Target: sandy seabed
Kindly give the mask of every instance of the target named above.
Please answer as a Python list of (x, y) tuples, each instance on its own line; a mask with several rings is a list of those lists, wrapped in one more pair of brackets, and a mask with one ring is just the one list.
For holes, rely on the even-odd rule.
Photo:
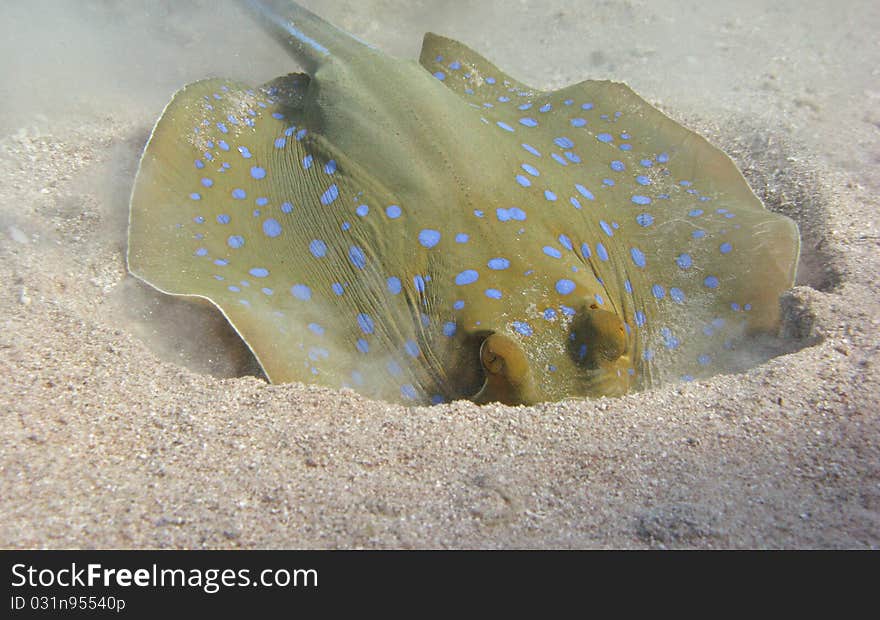
[(877, 548), (880, 544), (880, 430), (878, 193), (880, 189), (880, 6), (872, 0), (703, 3), (687, 1), (307, 2), (324, 17), (395, 55), (416, 58), (424, 30), (459, 38), (526, 83), (548, 90), (589, 78), (617, 79), (729, 152), (768, 207), (798, 221), (804, 245), (798, 286), (784, 296), (784, 334), (792, 350), (743, 372), (614, 399), (579, 400), (517, 408), (466, 403), (415, 409), (371, 401), (354, 394), (298, 385), (267, 385), (247, 352), (215, 312), (162, 296), (125, 273), (127, 200), (140, 152), (163, 105), (179, 86), (203, 77), (224, 76), (260, 83), (297, 67), (227, 2), (67, 2), (44, 0), (0, 7), (0, 237), (0, 546), (8, 548), (479, 548), (810, 547)]

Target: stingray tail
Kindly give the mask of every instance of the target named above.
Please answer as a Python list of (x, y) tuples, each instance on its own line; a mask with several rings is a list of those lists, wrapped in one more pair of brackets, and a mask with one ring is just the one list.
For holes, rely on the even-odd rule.
[(363, 53), (370, 45), (337, 28), (301, 6), (289, 0), (242, 0), (243, 4), (256, 15), (263, 26), (273, 37), (284, 45), (295, 59), (302, 63), (307, 71), (313, 72), (324, 63), (334, 58), (349, 58)]

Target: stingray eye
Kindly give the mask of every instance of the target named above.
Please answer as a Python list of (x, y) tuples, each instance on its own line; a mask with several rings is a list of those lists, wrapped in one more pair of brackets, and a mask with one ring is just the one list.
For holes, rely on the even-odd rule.
[(500, 333), (493, 333), (484, 339), (480, 347), (479, 358), (485, 377), (483, 387), (474, 397), (475, 402), (481, 403), (492, 402), (501, 402), (507, 404), (524, 404), (536, 402), (536, 393), (532, 375), (525, 353), (513, 339)]
[(571, 326), (571, 334), (569, 340), (570, 353), (576, 362), (590, 369), (598, 368), (601, 364), (616, 361), (626, 352), (626, 333), (624, 323), (615, 313), (600, 309), (596, 304), (590, 304), (577, 314)]

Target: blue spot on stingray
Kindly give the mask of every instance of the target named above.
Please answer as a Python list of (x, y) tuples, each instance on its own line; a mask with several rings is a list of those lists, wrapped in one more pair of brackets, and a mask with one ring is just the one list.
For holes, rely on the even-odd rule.
[(451, 338), (455, 334), (457, 330), (457, 326), (455, 322), (450, 321), (443, 324), (442, 331), (443, 335)]
[(625, 170), (625, 166), (622, 161), (617, 160), (613, 160), (610, 165), (611, 169), (618, 172), (623, 171)]
[(243, 237), (239, 235), (233, 235), (228, 237), (227, 242), (230, 248), (236, 249), (240, 248), (244, 245), (245, 241)]
[(249, 274), (257, 278), (263, 278), (268, 277), (269, 273), (268, 269), (256, 267), (249, 270)]
[(634, 313), (634, 319), (637, 327), (643, 327), (646, 323), (646, 316), (643, 311), (639, 310)]
[(577, 154), (572, 151), (565, 151), (564, 155), (567, 159), (573, 163), (580, 163), (581, 159)]
[(191, 193), (190, 196), (191, 199), (197, 201), (201, 199), (201, 195), (198, 193)]
[(399, 278), (395, 277), (389, 277), (386, 281), (387, 289), (391, 294), (396, 295), (400, 293), (402, 289), (401, 282)]
[(424, 293), (426, 285), (426, 280), (422, 275), (417, 275), (413, 277), (413, 281), (415, 289), (420, 293)]
[(560, 251), (550, 246), (544, 246), (543, 250), (544, 254), (553, 258), (559, 259), (562, 255)]
[(552, 105), (550, 103), (546, 103), (540, 107), (539, 110), (540, 112), (544, 113), (548, 112), (552, 109)]
[(238, 150), (243, 158), (250, 158), (253, 156), (252, 155), (249, 150), (246, 146), (240, 146), (239, 145)]
[(554, 143), (561, 148), (565, 149), (569, 149), (574, 146), (574, 142), (570, 138), (562, 136), (564, 137), (558, 137), (554, 139)]
[(673, 287), (674, 288), (670, 288), (669, 292), (671, 299), (677, 303), (683, 303), (685, 299), (685, 294), (681, 289)]
[(262, 227), (263, 231), (266, 236), (274, 238), (280, 235), (282, 231), (281, 225), (275, 219), (269, 218), (263, 222)]
[(497, 121), (497, 125), (504, 130), (509, 132), (513, 132), (515, 130), (510, 125), (502, 121)]
[(590, 200), (595, 200), (594, 195), (586, 188), (582, 185), (576, 183), (575, 187), (580, 194), (586, 198)]
[(206, 248), (202, 247), (200, 248), (199, 248), (195, 251), (195, 255), (200, 257), (205, 256), (208, 254), (208, 250)]
[(434, 77), (441, 81), (444, 81), (446, 77), (445, 73), (441, 71), (438, 71), (433, 73)]
[(666, 152), (659, 154), (656, 159), (660, 163), (665, 163), (669, 161), (669, 156)]
[(313, 256), (317, 258), (321, 258), (325, 256), (327, 251), (327, 247), (324, 241), (316, 239), (310, 242), (309, 249)]
[(359, 313), (357, 316), (357, 322), (359, 326), (363, 333), (368, 334), (372, 334), (374, 331), (374, 323), (372, 318), (368, 314), (364, 313)]
[(593, 103), (589, 103), (589, 102), (581, 105), (581, 109), (584, 110), (589, 110), (593, 109), (594, 105)]
[(602, 243), (598, 242), (596, 245), (596, 252), (598, 257), (603, 261), (608, 261), (609, 257), (606, 249)]
[(286, 138), (284, 137), (280, 137), (275, 140), (274, 144), (275, 148), (276, 148), (280, 149), (285, 147), (286, 145)]
[(537, 157), (541, 157), (541, 153), (536, 149), (530, 145), (525, 143), (521, 144), (521, 147), (531, 154)]
[(551, 308), (548, 308), (544, 310), (543, 315), (546, 320), (550, 320), (554, 319), (557, 315), (557, 313), (555, 309)]
[(567, 295), (573, 292), (576, 286), (574, 282), (568, 279), (561, 279), (556, 282), (555, 287), (556, 291), (561, 295)]
[(719, 284), (718, 278), (710, 275), (705, 278), (703, 282), (704, 286), (708, 288), (713, 289), (718, 288)]
[(458, 233), (455, 238), (455, 241), (460, 244), (465, 243), (468, 241), (469, 237), (470, 236), (465, 233)]
[(401, 208), (397, 205), (391, 205), (386, 208), (385, 212), (387, 217), (391, 219), (396, 219), (400, 217), (401, 213)]
[(609, 178), (606, 178), (602, 181), (604, 185), (608, 186), (612, 186), (616, 185), (614, 180)]
[(630, 251), (631, 257), (635, 265), (641, 268), (645, 268), (646, 262), (645, 255), (640, 249), (633, 247)]
[(554, 152), (555, 153), (551, 153), (551, 157), (558, 163), (561, 165), (566, 166), (568, 165), (568, 161), (560, 155), (559, 154)]
[(720, 245), (719, 249), (722, 254), (727, 254), (731, 252), (732, 250), (732, 245), (729, 243), (725, 242)]
[(697, 360), (699, 364), (705, 366), (710, 364), (711, 362), (711, 356), (707, 354), (700, 354), (702, 355), (698, 356)]
[(319, 324), (312, 322), (307, 325), (307, 328), (314, 333), (319, 336), (323, 335), (325, 333), (325, 329)]
[(581, 118), (577, 117), (579, 118), (573, 118), (570, 120), (571, 126), (579, 128), (584, 126), (588, 123), (585, 119)]
[(218, 266), (224, 266), (228, 265), (228, 261), (224, 259), (214, 259), (214, 264)]
[(571, 251), (573, 248), (570, 239), (566, 235), (562, 234), (557, 238), (560, 244), (567, 249)]
[(348, 256), (351, 262), (356, 268), (361, 269), (365, 269), (366, 259), (365, 254), (361, 248), (357, 246), (351, 246), (349, 249)]
[(557, 199), (557, 195), (551, 191), (549, 190), (545, 190), (544, 195), (546, 200), (551, 201), (556, 201)]
[(654, 284), (652, 287), (652, 293), (655, 298), (659, 300), (664, 298), (666, 294), (665, 288), (658, 284)]
[(532, 103), (525, 103), (518, 106), (518, 110), (524, 111), (529, 109), (532, 107)]
[(270, 296), (274, 294), (274, 293), (273, 289), (266, 287), (265, 287), (260, 290), (265, 294), (265, 295)]
[(456, 310), (460, 310), (464, 308), (465, 304), (466, 303), (462, 300), (458, 300), (453, 303), (453, 308)]
[(689, 211), (688, 215), (693, 217), (697, 217), (703, 214), (705, 212), (701, 209), (694, 209), (690, 211)]
[(478, 280), (479, 276), (478, 272), (474, 270), (465, 270), (457, 275), (455, 278), (455, 284), (461, 286), (470, 284), (475, 282)]
[(519, 118), (519, 123), (525, 126), (530, 127), (535, 127), (539, 124), (536, 119), (529, 117), (525, 117), (520, 119)]
[(693, 263), (692, 258), (689, 254), (683, 253), (676, 258), (676, 262), (679, 267), (683, 269), (687, 269), (691, 267)]
[(439, 243), (441, 236), (440, 232), (432, 229), (424, 229), (419, 232), (418, 237), (419, 243), (424, 247), (429, 249), (434, 247)]
[(219, 140), (217, 144), (218, 144), (219, 148), (224, 151), (229, 151), (230, 148), (228, 144), (223, 140)]
[(238, 200), (242, 200), (246, 198), (246, 192), (242, 189), (240, 188), (236, 188), (232, 190), (231, 194), (233, 198)]
[(484, 81), (488, 84), (490, 84), (491, 85), (496, 83), (496, 79), (493, 77), (486, 77)]
[(634, 204), (643, 205), (647, 205), (651, 203), (651, 198), (641, 195), (634, 195), (631, 200)]
[(604, 143), (609, 143), (613, 141), (613, 137), (611, 134), (607, 133), (601, 133), (596, 135), (597, 140)]
[(293, 206), (290, 202), (286, 202), (281, 205), (281, 209), (283, 213), (288, 213), (292, 212), (293, 208)]
[(338, 296), (342, 296), (344, 292), (344, 288), (341, 283), (337, 282), (334, 282), (331, 286), (331, 290)]
[(611, 237), (613, 236), (613, 232), (609, 224), (603, 220), (600, 220), (600, 226), (607, 236)]
[(529, 174), (533, 176), (540, 176), (539, 170), (535, 167), (529, 164), (522, 164), (521, 168)]
[(304, 157), (302, 161), (302, 165), (304, 169), (310, 169), (313, 164), (313, 156), (310, 154)]
[(212, 187), (214, 183), (212, 179), (208, 178), (202, 178), (201, 180), (201, 184), (205, 187), (207, 188)]
[(705, 237), (706, 236), (706, 232), (702, 230), (696, 230), (692, 232), (692, 237), (695, 239), (701, 239)]
[(197, 160), (194, 160), (194, 164), (197, 169), (203, 169), (205, 166), (204, 162), (199, 159), (195, 159)]
[(302, 284), (295, 284), (291, 289), (291, 294), (296, 298), (300, 300), (307, 301), (311, 298), (312, 293), (310, 288), (306, 285)]
[(581, 251), (584, 258), (586, 259), (590, 258), (592, 254), (589, 246), (585, 241), (581, 246)]
[(510, 261), (508, 259), (499, 257), (488, 260), (488, 268), (495, 270), (503, 270), (508, 269), (510, 265)]
[(526, 177), (522, 175), (517, 175), (516, 180), (518, 184), (524, 187), (528, 187), (531, 186), (531, 181)]
[(362, 353), (369, 353), (369, 344), (364, 338), (358, 338), (356, 345), (357, 350)]
[(526, 336), (530, 336), (534, 333), (531, 327), (527, 322), (515, 321), (512, 324), (515, 330), (522, 335)]
[(258, 180), (263, 179), (266, 175), (265, 169), (261, 167), (256, 166), (251, 168), (250, 173), (253, 178)]
[(325, 174), (331, 175), (335, 173), (337, 169), (337, 162), (332, 159), (325, 164), (324, 169)]
[(255, 200), (255, 204), (258, 206), (264, 206), (268, 204), (268, 198), (264, 197), (259, 197)]
[(404, 348), (408, 355), (414, 358), (420, 356), (420, 349), (418, 345), (414, 340), (411, 339), (406, 341)]
[(580, 209), (583, 207), (582, 206), (577, 198), (573, 196), (572, 196), (568, 198), (570, 202), (576, 209)]
[(325, 205), (329, 205), (337, 199), (339, 194), (336, 184), (333, 184), (327, 189), (321, 197), (321, 203)]
[(647, 227), (653, 224), (654, 220), (653, 215), (646, 213), (642, 213), (637, 216), (636, 220), (639, 225), (643, 227)]
[(486, 296), (493, 299), (502, 299), (502, 292), (497, 289), (488, 289), (484, 292)]
[(651, 181), (649, 177), (643, 175), (639, 175), (635, 177), (637, 182), (641, 185), (646, 186), (651, 184)]

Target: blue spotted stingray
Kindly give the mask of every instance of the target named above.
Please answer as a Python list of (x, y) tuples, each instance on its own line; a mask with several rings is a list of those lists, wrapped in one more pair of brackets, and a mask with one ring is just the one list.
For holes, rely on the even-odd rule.
[(353, 389), (367, 396), (409, 403), (434, 403), (466, 398), (477, 402), (532, 403), (575, 396), (617, 395), (676, 379), (705, 376), (732, 368), (735, 349), (745, 336), (778, 329), (780, 293), (793, 284), (799, 249), (798, 231), (791, 219), (766, 211), (729, 158), (702, 138), (663, 115), (621, 83), (588, 81), (548, 93), (520, 83), (462, 44), (426, 33), (419, 63), (391, 58), (289, 1), (251, 1), (248, 6), (272, 35), (281, 40), (308, 73), (286, 75), (260, 87), (217, 78), (190, 84), (176, 94), (157, 123), (141, 161), (131, 202), (128, 259), (131, 272), (163, 292), (206, 299), (218, 307), (251, 349), (271, 382), (301, 382)]

